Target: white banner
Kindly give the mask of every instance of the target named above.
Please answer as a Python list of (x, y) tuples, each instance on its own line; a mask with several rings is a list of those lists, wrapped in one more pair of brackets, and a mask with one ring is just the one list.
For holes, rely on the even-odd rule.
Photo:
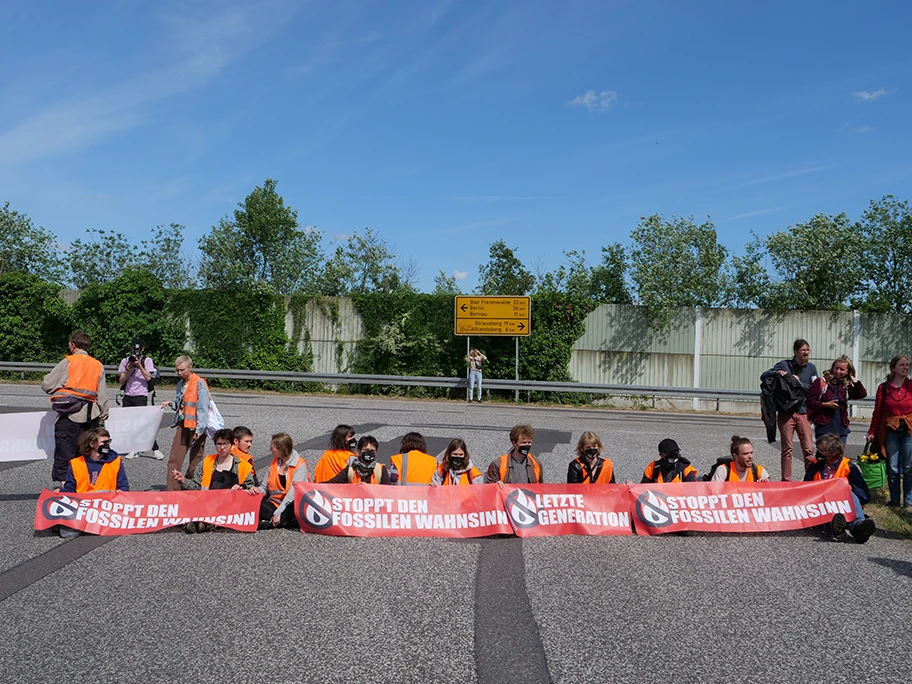
[[(54, 410), (44, 412), (8, 413), (0, 414), (0, 461), (40, 460), (53, 457), (55, 447), (54, 428), (58, 415)], [(112, 436), (112, 449), (121, 454), (133, 451), (147, 451), (152, 449), (163, 415), (163, 409), (157, 406), (141, 407), (111, 407), (105, 426)]]

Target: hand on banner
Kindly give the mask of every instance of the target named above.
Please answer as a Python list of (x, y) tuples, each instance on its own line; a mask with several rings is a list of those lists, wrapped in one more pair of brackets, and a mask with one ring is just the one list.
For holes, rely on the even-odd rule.
[(177, 469), (173, 469), (171, 474), (172, 474), (173, 479), (175, 479), (178, 483), (183, 482), (185, 478), (183, 474), (178, 470)]
[(501, 490), (505, 489), (504, 484), (502, 481), (498, 481), (497, 484), (500, 488)]

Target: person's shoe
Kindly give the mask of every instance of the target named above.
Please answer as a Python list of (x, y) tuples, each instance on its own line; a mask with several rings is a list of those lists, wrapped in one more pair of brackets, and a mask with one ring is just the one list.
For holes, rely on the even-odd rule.
[(128, 459), (133, 459), (137, 458), (139, 454), (136, 452), (129, 452), (123, 456), (123, 458)]
[(190, 534), (195, 534), (197, 531), (197, 522), (189, 522), (185, 524), (184, 529), (185, 533)]
[(155, 460), (159, 460), (160, 461), (164, 459), (164, 455), (162, 451), (157, 449), (152, 452), (152, 456)]
[(845, 516), (841, 513), (837, 513), (833, 517), (830, 522), (824, 525), (824, 533), (827, 535), (838, 539), (845, 534), (847, 524)]
[(851, 530), (851, 534), (858, 544), (865, 544), (871, 536), (873, 536), (876, 530), (876, 526), (873, 519), (869, 518), (866, 518), (858, 522)]
[(204, 533), (212, 531), (216, 527), (212, 524), (203, 522), (197, 522), (197, 533)]
[(272, 524), (271, 520), (263, 520), (259, 521), (257, 529), (258, 531), (265, 530), (271, 530), (277, 528)]

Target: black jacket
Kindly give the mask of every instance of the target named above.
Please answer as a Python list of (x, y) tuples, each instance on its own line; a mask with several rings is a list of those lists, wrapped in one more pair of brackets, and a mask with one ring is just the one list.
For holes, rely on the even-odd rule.
[(792, 414), (800, 409), (807, 395), (807, 389), (792, 375), (781, 375), (776, 371), (768, 371), (761, 376), (761, 408), (762, 418), (767, 430), (767, 439), (771, 443), (776, 441), (777, 427), (777, 412)]

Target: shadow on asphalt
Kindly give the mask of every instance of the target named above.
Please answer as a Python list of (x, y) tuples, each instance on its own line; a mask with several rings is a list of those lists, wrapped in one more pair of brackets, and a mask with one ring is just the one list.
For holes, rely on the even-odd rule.
[(912, 577), (912, 562), (902, 560), (877, 557), (873, 557), (868, 560), (874, 563), (893, 570), (896, 574), (908, 577)]

